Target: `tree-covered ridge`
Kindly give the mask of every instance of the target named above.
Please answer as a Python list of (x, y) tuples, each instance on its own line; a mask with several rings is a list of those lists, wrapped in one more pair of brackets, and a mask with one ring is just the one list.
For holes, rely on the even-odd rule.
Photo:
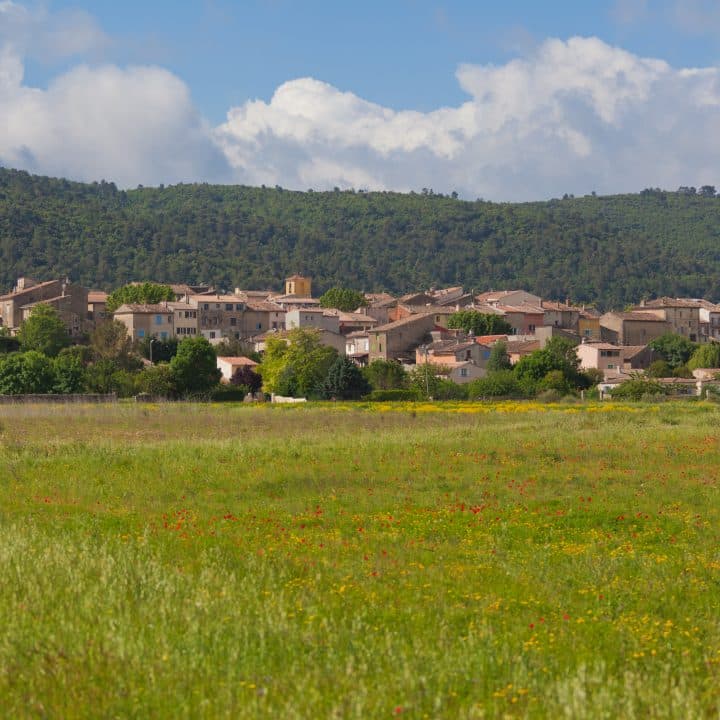
[(720, 198), (696, 193), (645, 191), (636, 195), (572, 198), (521, 204), (466, 202), (442, 195), (350, 192), (303, 192), (241, 186), (183, 185), (122, 191), (110, 183), (82, 184), (0, 168), (0, 286), (10, 288), (17, 276), (55, 277), (67, 275), (86, 285), (109, 290), (131, 281), (212, 283), (221, 288), (281, 288), (283, 278), (296, 272), (312, 275), (318, 293), (334, 286), (400, 293), (434, 285), (462, 284), (477, 290), (520, 286), (543, 296), (616, 307), (660, 294), (720, 298)]

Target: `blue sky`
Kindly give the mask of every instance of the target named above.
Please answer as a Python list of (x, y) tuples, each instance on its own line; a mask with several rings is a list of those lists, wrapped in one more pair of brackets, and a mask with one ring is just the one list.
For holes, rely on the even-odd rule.
[(612, 0), (591, 2), (508, 0), (502, 3), (417, 0), (354, 3), (287, 0), (224, 1), (0, 0), (0, 118), (10, 129), (0, 140), (0, 163), (85, 180), (107, 178), (125, 186), (199, 180), (323, 188), (336, 186), (407, 190), (425, 187), (500, 200), (540, 198), (566, 192), (615, 192), (681, 184), (719, 184), (720, 148), (715, 138), (720, 104), (720, 2), (716, 0)]
[[(451, 78), (460, 63), (503, 63), (550, 37), (594, 36), (642, 56), (661, 58), (678, 67), (716, 65), (720, 59), (720, 37), (717, 13), (710, 13), (716, 22), (703, 29), (697, 17), (714, 3), (688, 3), (684, 22), (682, 3), (629, 1), (527, 0), (437, 2), (430, 0), (368, 0), (358, 3), (311, 0), (198, 0), (194, 2), (122, 0), (59, 0), (46, 4), (56, 11), (82, 9), (94, 18), (113, 41), (108, 47), (88, 60), (159, 64), (179, 75), (190, 87), (197, 105), (212, 122), (222, 122), (228, 107), (253, 98), (268, 99), (278, 85), (293, 78), (311, 76), (385, 106), (400, 109), (428, 110), (462, 101), (465, 95)], [(33, 63), (28, 70), (28, 82), (45, 85), (59, 67), (70, 66), (72, 58), (60, 63)]]

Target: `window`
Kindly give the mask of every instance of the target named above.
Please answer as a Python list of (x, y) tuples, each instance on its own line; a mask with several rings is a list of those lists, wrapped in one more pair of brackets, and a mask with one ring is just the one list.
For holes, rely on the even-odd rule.
[(204, 309), (207, 310), (209, 310), (209, 304), (207, 303), (204, 304)]
[(143, 329), (139, 329), (137, 332), (139, 338), (144, 338), (145, 336), (145, 332)]
[(169, 334), (165, 331), (161, 331), (160, 335), (161, 337), (161, 339), (167, 339), (168, 335)]
[(215, 309), (220, 309), (221, 305), (220, 303), (216, 303), (215, 305)]
[(216, 336), (214, 331), (210, 331), (209, 333), (209, 337), (212, 339), (216, 338), (214, 337)]
[(160, 315), (156, 315), (155, 318), (155, 324), (157, 325), (161, 325), (163, 321), (162, 320), (162, 316)]
[(233, 309), (233, 304), (231, 303), (226, 303), (225, 306), (225, 310), (228, 311), (232, 311)]
[(468, 376), (468, 372), (467, 368), (461, 368), (460, 371), (460, 376), (462, 377), (466, 377)]
[(230, 320), (230, 325), (232, 326), (236, 326), (237, 324), (237, 318), (233, 317), (231, 317)]
[(537, 327), (533, 324), (529, 324), (528, 329), (530, 333), (534, 333), (536, 328)]
[(261, 330), (262, 328), (262, 323), (258, 322), (257, 324), (256, 322), (256, 328), (257, 330)]
[(235, 309), (238, 311), (242, 311), (243, 309), (243, 305), (242, 303), (238, 303), (235, 305)]

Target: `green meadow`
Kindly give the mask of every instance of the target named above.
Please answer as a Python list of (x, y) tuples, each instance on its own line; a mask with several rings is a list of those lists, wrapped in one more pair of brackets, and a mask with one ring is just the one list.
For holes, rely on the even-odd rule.
[(384, 405), (336, 404), (277, 407), (195, 404), (0, 407), (0, 716), (18, 718), (718, 718), (720, 707), (720, 405), (696, 402), (649, 405), (433, 404)]

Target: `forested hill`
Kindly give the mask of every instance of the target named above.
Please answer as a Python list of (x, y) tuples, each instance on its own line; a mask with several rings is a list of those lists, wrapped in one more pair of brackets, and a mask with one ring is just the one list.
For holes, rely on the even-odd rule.
[(317, 293), (337, 284), (362, 290), (402, 292), (434, 285), (462, 284), (477, 290), (522, 287), (547, 297), (599, 303), (603, 307), (619, 306), (660, 294), (720, 299), (720, 197), (648, 190), (636, 195), (575, 198), (518, 204), (466, 202), (441, 195), (345, 192), (303, 192), (239, 186), (188, 185), (120, 191), (111, 183), (82, 184), (0, 168), (0, 289), (8, 290), (19, 275), (46, 278), (65, 275), (88, 286), (109, 289), (134, 279), (215, 284), (218, 288), (281, 288), (283, 277), (296, 272), (311, 274)]

